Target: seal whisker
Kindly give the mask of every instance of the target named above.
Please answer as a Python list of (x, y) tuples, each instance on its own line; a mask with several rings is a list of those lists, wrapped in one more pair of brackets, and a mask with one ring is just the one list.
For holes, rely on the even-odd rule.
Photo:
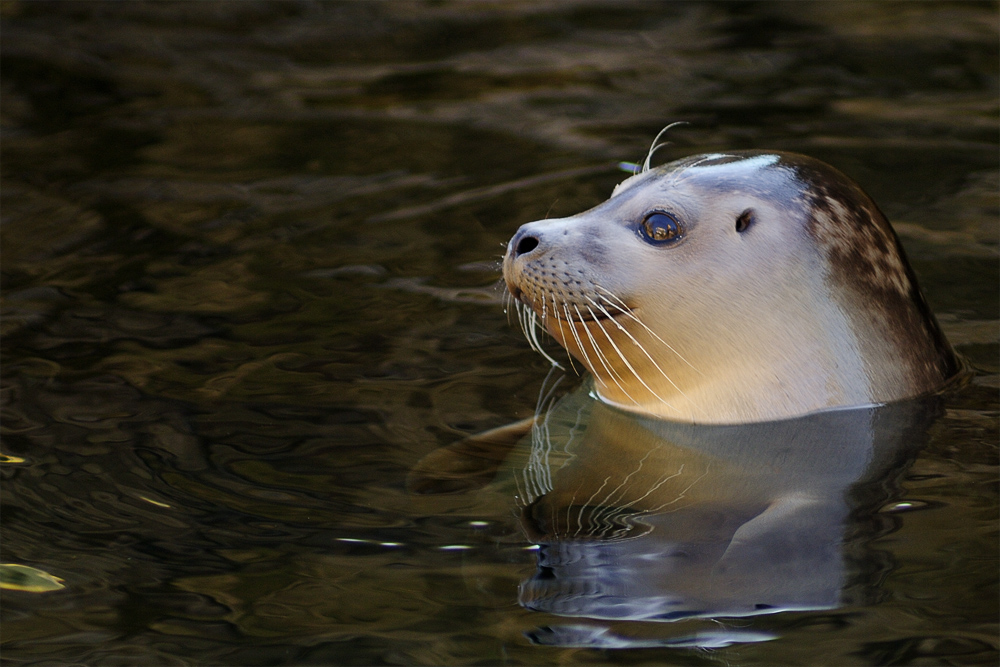
[(535, 321), (534, 323), (535, 317), (534, 311), (529, 308), (526, 308), (525, 313), (525, 334), (531, 348), (536, 352), (545, 356), (545, 354), (541, 349), (536, 336)]
[[(530, 322), (531, 326), (530, 328), (533, 341), (540, 351), (542, 350), (542, 346), (538, 336), (537, 315), (534, 310), (531, 311)], [(551, 363), (555, 364), (555, 361), (550, 359)]]
[[(537, 335), (537, 316), (534, 310), (528, 309), (528, 329), (532, 345), (539, 353), (548, 358), (542, 347)], [(555, 362), (549, 358), (551, 363), (555, 364)]]
[(642, 173), (649, 171), (651, 158), (652, 158), (655, 151), (662, 147), (670, 144), (670, 142), (658, 143), (661, 137), (668, 131), (675, 126), (689, 124), (685, 121), (676, 121), (678, 122), (671, 123), (659, 131), (651, 144), (650, 148), (642, 165)]
[(563, 368), (560, 364), (543, 349), (542, 345), (537, 336), (537, 317), (534, 310), (525, 305), (526, 317), (522, 321), (527, 320), (527, 325), (522, 327), (531, 348), (545, 358), (554, 367)]
[(524, 316), (522, 319), (522, 329), (531, 349), (541, 355), (554, 366), (559, 366), (558, 362), (545, 352), (537, 336), (537, 332), (536, 315), (533, 309), (525, 305), (524, 308)]
[(639, 382), (644, 387), (661, 402), (671, 408), (675, 407), (660, 396), (643, 380), (641, 376), (632, 366), (628, 360), (615, 343), (599, 319), (598, 320), (591, 309), (587, 307), (594, 321), (603, 333), (622, 361)]
[(584, 363), (591, 368), (594, 367), (588, 356), (580, 338), (573, 323), (572, 317), (566, 303), (561, 304), (566, 317), (566, 322), (571, 334), (584, 358)]
[[(589, 340), (596, 355), (602, 366), (607, 372), (609, 376), (622, 392), (631, 400), (638, 405), (638, 402), (630, 396), (623, 386), (619, 383), (619, 379), (624, 380), (613, 368), (608, 365), (607, 360), (587, 326), (583, 325), (583, 317), (577, 306), (573, 305), (580, 320), (584, 332)], [(606, 381), (595, 373), (596, 379), (603, 385), (607, 386)]]
[[(595, 289), (599, 290), (618, 303), (608, 301), (607, 305), (611, 306), (618, 310), (641, 326), (645, 330), (674, 354), (683, 362), (693, 370), (699, 374), (704, 375), (700, 370), (693, 365), (671, 345), (665, 341), (649, 327), (618, 297), (613, 293), (605, 288), (595, 283), (594, 285)], [(588, 297), (589, 300), (596, 305), (599, 305)], [(611, 317), (609, 313), (603, 311), (607, 315)]]
[(533, 312), (530, 307), (522, 303), (519, 307), (518, 313), (520, 326), (523, 334), (531, 349), (540, 354), (544, 354), (540, 349), (532, 335), (533, 327), (532, 322)]
[(505, 294), (506, 301), (505, 304), (505, 314), (507, 318), (508, 324), (512, 324), (511, 319), (511, 311), (513, 311), (515, 316), (520, 320), (519, 303), (508, 290)]
[[(560, 332), (562, 332), (562, 319), (560, 318), (558, 305), (554, 294), (550, 294), (553, 306), (553, 316), (556, 320), (559, 326)], [(572, 353), (568, 355), (570, 365), (576, 375), (580, 375), (573, 362), (573, 358)], [(565, 336), (563, 336), (564, 340)]]
[(525, 310), (525, 317), (527, 336), (531, 344), (532, 348), (538, 351), (538, 349), (535, 326), (535, 313), (533, 309), (529, 308)]
[(533, 351), (536, 351), (528, 333), (528, 330), (525, 322), (527, 315), (525, 311), (526, 307), (522, 302), (516, 302), (517, 310), (518, 323), (526, 340)]
[[(610, 319), (639, 349), (649, 360), (652, 364), (660, 373), (681, 395), (687, 401), (688, 396), (685, 393), (670, 377), (660, 366), (639, 341), (626, 329), (619, 323), (599, 304), (588, 297), (595, 307)], [(689, 405), (689, 413), (692, 420), (694, 416)]]
[[(586, 334), (597, 360), (601, 362), (601, 366), (607, 371), (610, 378), (624, 394), (628, 395), (628, 393), (618, 380), (626, 380), (622, 376), (614, 367), (609, 365), (609, 361), (607, 355), (603, 352), (591, 333), (589, 327), (584, 326), (582, 332)], [(580, 318), (580, 322), (583, 323), (583, 315), (578, 307), (574, 305), (573, 308), (576, 312), (576, 316)], [(608, 384), (602, 377), (598, 377), (596, 371), (594, 374), (598, 381), (606, 387)]]
[[(650, 391), (652, 391), (645, 383), (625, 357), (620, 348), (616, 345), (606, 329), (589, 307), (587, 308), (591, 315), (591, 320), (595, 323), (604, 335), (604, 337), (610, 344), (613, 350), (617, 353), (618, 357), (638, 381)], [(633, 400), (638, 405), (640, 404), (634, 399)]]

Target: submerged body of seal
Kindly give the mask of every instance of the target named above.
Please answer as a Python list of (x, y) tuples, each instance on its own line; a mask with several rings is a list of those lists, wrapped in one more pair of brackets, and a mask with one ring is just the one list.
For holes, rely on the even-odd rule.
[(620, 408), (665, 419), (701, 423), (748, 423), (788, 418), (828, 409), (880, 404), (934, 392), (959, 371), (959, 363), (924, 301), (895, 233), (872, 200), (850, 179), (821, 161), (792, 153), (740, 151), (690, 157), (632, 176), (617, 187), (608, 201), (579, 215), (524, 224), (510, 241), (502, 268), (509, 293), (525, 306), (526, 330), (532, 340), (536, 320), (594, 375), (598, 397)]

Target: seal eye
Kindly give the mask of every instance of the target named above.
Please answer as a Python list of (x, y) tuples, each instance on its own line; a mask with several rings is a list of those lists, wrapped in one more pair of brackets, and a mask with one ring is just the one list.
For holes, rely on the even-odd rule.
[(657, 245), (670, 243), (678, 240), (681, 236), (681, 229), (679, 224), (671, 215), (659, 211), (648, 214), (640, 226), (640, 232), (643, 238), (649, 242)]

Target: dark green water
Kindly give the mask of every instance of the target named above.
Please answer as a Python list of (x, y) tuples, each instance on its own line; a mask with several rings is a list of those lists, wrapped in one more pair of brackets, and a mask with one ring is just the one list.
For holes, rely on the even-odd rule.
[[(996, 3), (261, 3), (11, 2), (0, 3), (2, 148), (2, 559), (60, 577), (63, 588), (46, 592), (3, 590), (3, 659), (11, 665), (534, 664), (967, 665), (997, 663), (998, 259), (998, 9)], [(530, 415), (549, 364), (532, 352), (499, 303), (497, 262), (510, 235), (525, 221), (577, 212), (604, 200), (623, 175), (608, 164), (641, 158), (658, 129), (683, 119), (661, 160), (714, 149), (771, 148), (802, 152), (826, 160), (861, 182), (895, 224), (929, 301), (954, 346), (975, 369), (971, 383), (950, 393), (925, 445), (899, 476), (892, 503), (865, 520), (866, 596), (835, 609), (783, 613), (737, 621), (734, 626), (777, 638), (713, 649), (656, 647), (655, 642), (685, 624), (619, 622), (614, 632), (648, 639), (644, 648), (612, 649), (541, 645), (538, 629), (564, 626), (568, 619), (518, 606), (518, 587), (535, 572), (536, 556), (502, 493), (415, 497), (404, 489), (407, 472), (428, 452), (468, 434)]]

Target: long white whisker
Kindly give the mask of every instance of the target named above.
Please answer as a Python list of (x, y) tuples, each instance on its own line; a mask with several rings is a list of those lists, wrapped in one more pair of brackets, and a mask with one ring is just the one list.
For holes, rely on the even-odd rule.
[(588, 367), (593, 368), (593, 366), (585, 349), (573, 323), (572, 317), (569, 311), (567, 304), (563, 302), (563, 310), (566, 316), (566, 322), (571, 334), (577, 345), (580, 352), (584, 358), (584, 362)]
[[(623, 394), (631, 400), (637, 405), (639, 405), (638, 401), (631, 396), (619, 381), (620, 375), (613, 369), (608, 364), (604, 355), (590, 332), (588, 327), (583, 326), (584, 331), (591, 343), (596, 355), (611, 379)], [(607, 384), (599, 375), (597, 378), (603, 385), (607, 386)], [(574, 305), (582, 323), (583, 318), (578, 308)]]
[[(553, 306), (553, 315), (559, 327), (560, 332), (562, 332), (563, 326), (563, 321), (560, 316), (557, 302), (554, 294), (550, 294)], [(575, 374), (580, 375), (580, 372), (577, 370), (573, 361), (573, 355), (569, 353), (567, 347), (567, 354), (570, 365)], [(563, 338), (565, 341), (565, 336), (563, 333)]]
[(538, 353), (542, 353), (537, 344), (535, 337), (533, 336), (534, 328), (533, 320), (534, 314), (533, 310), (528, 305), (521, 303), (519, 311), (519, 320), (521, 324), (522, 332), (531, 349)]
[(529, 334), (526, 319), (527, 321), (527, 306), (521, 302), (517, 302), (517, 309), (518, 321), (524, 336), (532, 350), (537, 351), (533, 343)]
[(545, 351), (537, 336), (537, 317), (535, 311), (525, 304), (522, 304), (526, 312), (524, 317), (520, 318), (522, 323), (522, 329), (530, 347), (548, 361), (554, 367), (563, 368), (558, 362)]
[[(600, 349), (585, 323), (584, 317), (576, 304), (573, 304), (573, 308), (581, 324), (581, 327), (591, 344), (593, 350), (597, 356), (603, 367), (611, 374), (611, 370), (605, 363), (606, 359)], [(601, 378), (602, 384), (607, 384), (602, 381)]]
[(595, 322), (619, 356), (624, 364), (632, 373), (639, 382), (652, 394), (664, 404), (671, 408), (675, 407), (660, 396), (650, 387), (646, 383), (642, 378), (635, 370), (613, 340), (600, 321), (594, 314), (592, 310), (588, 307), (588, 309)]
[[(660, 373), (674, 388), (678, 392), (687, 400), (687, 397), (683, 390), (672, 380), (647, 351), (632, 334), (613, 318), (608, 311), (588, 297), (589, 300), (606, 316), (638, 347)], [(689, 413), (693, 421), (693, 413), (690, 408), (689, 402)]]
[(546, 356), (538, 339), (537, 332), (537, 316), (534, 310), (530, 310), (528, 313), (529, 331), (532, 344), (535, 349), (544, 356)]
[(704, 374), (689, 362), (672, 346), (661, 338), (656, 332), (651, 329), (638, 317), (634, 313), (622, 300), (610, 291), (595, 283), (594, 287), (616, 302), (608, 302), (608, 305), (615, 308), (637, 323), (652, 336), (672, 352), (683, 362), (696, 372), (702, 375)]
[(649, 171), (651, 159), (656, 150), (665, 145), (669, 145), (669, 141), (659, 145), (658, 143), (661, 137), (669, 130), (678, 125), (689, 124), (684, 121), (677, 121), (666, 126), (656, 135), (652, 143), (642, 166), (642, 172)]

